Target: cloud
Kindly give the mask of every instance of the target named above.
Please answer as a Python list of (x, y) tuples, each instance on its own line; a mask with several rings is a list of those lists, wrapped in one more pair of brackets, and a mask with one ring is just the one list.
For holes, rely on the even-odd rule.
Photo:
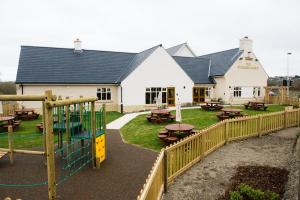
[(269, 75), (286, 75), (286, 51), (293, 52), (290, 64), (290, 70), (292, 74), (300, 74), (300, 68), (296, 68), (300, 61), (300, 48), (298, 44), (300, 32), (300, 18), (299, 14), (300, 2), (296, 0), (282, 1), (261, 0), (243, 1), (231, 0), (223, 1), (219, 0), (203, 1), (191, 0), (187, 1), (173, 0), (156, 0), (148, 1), (134, 0), (126, 1), (116, 0), (104, 1), (54, 0), (50, 1), (28, 0), (24, 1), (10, 0), (1, 0), (0, 5), (0, 70), (3, 80), (15, 80), (18, 62), (20, 45), (29, 45), (63, 47), (72, 47), (74, 39), (78, 37), (83, 41), (83, 47), (87, 49), (112, 50), (119, 51), (138, 52), (161, 43), (166, 47), (187, 41), (198, 55), (238, 47), (238, 40), (246, 34), (254, 40), (254, 49)]

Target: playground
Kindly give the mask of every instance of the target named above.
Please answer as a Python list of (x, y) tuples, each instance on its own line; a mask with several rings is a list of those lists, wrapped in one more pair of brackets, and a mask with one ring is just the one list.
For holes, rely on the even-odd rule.
[[(104, 163), (99, 170), (95, 170), (89, 165), (83, 168), (82, 170), (71, 177), (62, 184), (59, 184), (57, 188), (57, 199), (118, 199), (131, 200), (136, 198), (157, 156), (155, 152), (130, 145), (123, 142), (118, 131), (113, 131), (107, 130), (107, 155), (109, 155)], [(0, 180), (7, 180), (9, 184), (17, 182), (21, 184), (36, 183), (47, 179), (47, 174), (46, 167), (43, 163), (43, 158), (35, 155), (23, 155), (19, 154), (15, 156), (15, 165), (9, 165), (9, 156), (7, 155), (0, 160), (1, 171), (0, 176)], [(36, 200), (47, 199), (47, 185), (24, 187), (0, 187), (0, 200), (6, 197)], [(57, 173), (59, 173), (60, 163), (58, 162), (60, 158), (56, 158)]]
[[(0, 138), (1, 143), (0, 150), (1, 154), (0, 161), (0, 199), (8, 198), (17, 199), (48, 199), (68, 199), (98, 199), (102, 197), (106, 199), (131, 199), (136, 196), (156, 156), (156, 153), (124, 144), (118, 132), (111, 132), (107, 138), (105, 104), (97, 109), (95, 105), (96, 98), (64, 99), (58, 98), (50, 91), (46, 91), (44, 95), (0, 95), (0, 101), (41, 101), (42, 113), (42, 118), (24, 118), (24, 124), (18, 128), (13, 127), (14, 121), (9, 122), (2, 127), (8, 127), (6, 132), (1, 131)], [(109, 121), (118, 116), (114, 112)], [(17, 118), (11, 115), (10, 120)], [(38, 122), (36, 128), (32, 125)]]

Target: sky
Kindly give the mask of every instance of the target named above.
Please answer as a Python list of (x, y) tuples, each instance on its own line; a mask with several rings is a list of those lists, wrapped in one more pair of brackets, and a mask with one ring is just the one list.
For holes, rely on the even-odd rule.
[(289, 59), (289, 75), (300, 74), (300, 0), (294, 0), (207, 0), (126, 0), (111, 0), (107, 1), (97, 0), (25, 0), (0, 0), (0, 80), (5, 81), (15, 81), (17, 72), (20, 49), (21, 45), (60, 47), (72, 48), (74, 39), (80, 38), (83, 49), (108, 50), (114, 51), (139, 52), (161, 43), (166, 48), (182, 43), (186, 41), (197, 55), (201, 55), (238, 47), (240, 38), (247, 36), (253, 40), (254, 52), (270, 76), (280, 75), (285, 76), (287, 72), (287, 52), (293, 52)]

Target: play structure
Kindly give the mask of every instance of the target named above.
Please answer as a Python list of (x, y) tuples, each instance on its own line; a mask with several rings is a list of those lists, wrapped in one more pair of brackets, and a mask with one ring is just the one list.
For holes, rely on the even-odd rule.
[[(13, 131), (12, 127), (9, 127), (7, 133), (0, 133), (0, 160), (4, 155), (8, 154), (11, 165), (14, 163), (14, 153), (18, 153), (44, 156), (47, 167), (47, 180), (36, 183), (24, 184), (12, 183), (14, 184), (6, 184), (4, 179), (0, 181), (0, 187), (32, 187), (42, 185), (48, 185), (48, 199), (56, 199), (56, 187), (75, 174), (81, 169), (89, 164), (94, 168), (100, 168), (101, 163), (106, 159), (105, 114), (105, 105), (96, 110), (95, 104), (96, 98), (93, 97), (89, 98), (68, 99), (62, 100), (61, 98), (57, 99), (55, 95), (50, 91), (46, 91), (44, 95), (0, 95), (0, 101), (40, 101), (42, 109), (42, 117), (43, 121), (39, 127), (42, 133), (22, 134), (18, 135), (18, 133)], [(38, 139), (41, 141), (42, 147), (27, 150), (14, 148), (14, 141), (17, 143), (24, 142), (29, 143)], [(7, 145), (3, 145), (3, 140), (7, 141)], [(1, 172), (1, 164), (0, 169)]]

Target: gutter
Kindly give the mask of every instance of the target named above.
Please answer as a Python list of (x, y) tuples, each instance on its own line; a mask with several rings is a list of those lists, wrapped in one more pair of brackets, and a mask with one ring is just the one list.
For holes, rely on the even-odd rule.
[(24, 92), (24, 87), (22, 83), (20, 84), (21, 88), (21, 93), (23, 96)]

